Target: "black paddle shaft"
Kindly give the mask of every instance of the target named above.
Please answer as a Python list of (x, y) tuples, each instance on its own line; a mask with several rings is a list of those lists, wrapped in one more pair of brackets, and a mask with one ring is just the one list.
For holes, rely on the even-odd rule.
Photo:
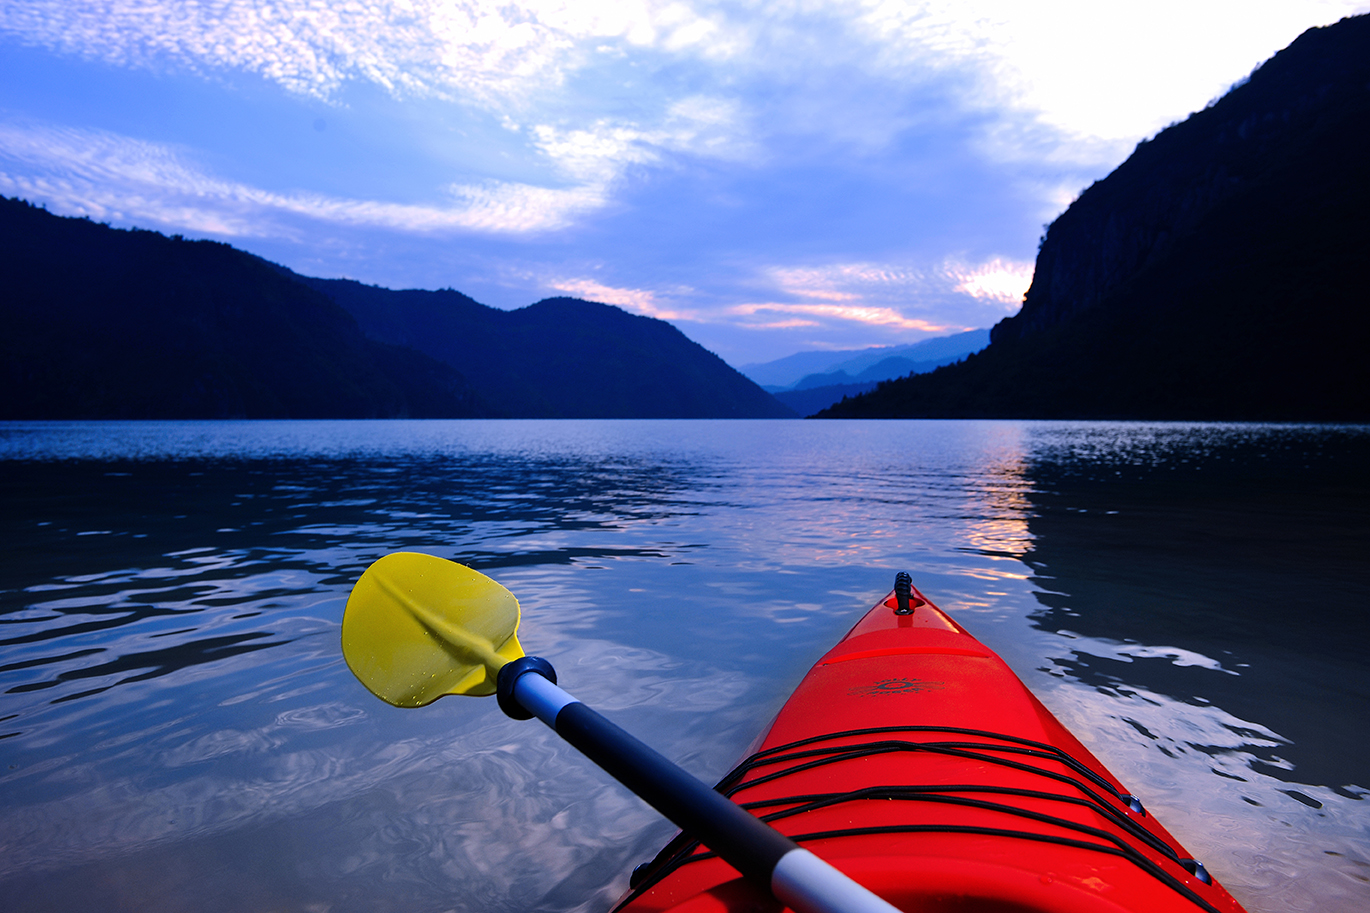
[[(557, 709), (551, 722), (538, 710), (556, 709), (524, 707), (550, 724), (559, 735), (639, 797), (769, 893), (773, 870), (782, 857), (797, 848), (796, 844), (584, 704), (574, 699)], [(500, 694), (521, 697), (515, 682), (525, 674), (539, 675), (555, 684), (555, 672), (547, 676), (536, 657), (527, 657), (506, 665), (499, 675)]]
[(770, 891), (771, 875), (779, 860), (797, 845), (582, 703), (567, 704), (557, 715), (555, 727), (558, 733), (608, 773), (682, 829), (708, 847), (765, 890)]

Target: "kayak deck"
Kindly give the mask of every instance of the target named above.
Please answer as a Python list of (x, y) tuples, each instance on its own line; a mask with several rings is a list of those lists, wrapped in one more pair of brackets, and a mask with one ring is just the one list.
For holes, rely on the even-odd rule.
[[(905, 615), (894, 594), (879, 603), (814, 666), (782, 709), (758, 750), (719, 783), (718, 790), (896, 906), (906, 911), (1050, 911), (1054, 913), (1118, 913), (1122, 911), (1242, 911), (1239, 905), (1035, 697), (1001, 659), (913, 588)], [(696, 842), (681, 834), (634, 874), (633, 887), (616, 908), (624, 913), (778, 911), (781, 906)]]

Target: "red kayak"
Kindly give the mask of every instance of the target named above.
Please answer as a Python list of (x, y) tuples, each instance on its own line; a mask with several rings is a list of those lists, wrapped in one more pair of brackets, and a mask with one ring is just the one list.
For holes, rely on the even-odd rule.
[[(875, 607), (813, 667), (780, 712), (758, 750), (723, 779), (718, 790), (903, 911), (1039, 911), (1043, 913), (1241, 912), (1242, 908), (1091, 753), (1042, 705), (1000, 658), (919, 593), (902, 574), (894, 592)], [(633, 875), (633, 886), (616, 909), (625, 913), (778, 912), (780, 905), (699, 844), (680, 835)]]

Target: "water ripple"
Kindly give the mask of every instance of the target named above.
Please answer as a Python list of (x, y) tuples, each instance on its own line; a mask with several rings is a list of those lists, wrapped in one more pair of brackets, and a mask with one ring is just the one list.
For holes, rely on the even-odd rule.
[(566, 687), (706, 780), (718, 777), (745, 751), (808, 667), (903, 570), (1007, 660), (1255, 913), (1280, 910), (1354, 911), (1370, 906), (1367, 789), (1364, 553), (1370, 550), (1370, 428), (1142, 423), (914, 422), (475, 422), (0, 423), (0, 531), (12, 546), (0, 568), (0, 891), (18, 911), (104, 909), (601, 911), (671, 829), (542, 727), (508, 721), (488, 702), (451, 698), (414, 713), (380, 705), (349, 675), (338, 648), (345, 594), (369, 562), (401, 547), (479, 566), (519, 595), (525, 647), (554, 661)]

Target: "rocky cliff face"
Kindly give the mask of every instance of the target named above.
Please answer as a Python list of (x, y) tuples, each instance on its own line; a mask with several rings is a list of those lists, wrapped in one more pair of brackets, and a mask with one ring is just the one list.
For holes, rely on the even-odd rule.
[(822, 413), (834, 417), (940, 417), (1370, 421), (1370, 316), (1364, 284), (1370, 233), (1370, 19), (1362, 16), (1307, 32), (1216, 103), (1142, 144), (1116, 171), (1087, 189), (1047, 231), (1022, 311), (993, 328), (990, 346), (958, 365), (885, 383)]
[(1217, 102), (1138, 146), (1133, 155), (1111, 174), (1087, 189), (1048, 229), (1039, 252), (1034, 279), (1020, 313), (1001, 322), (992, 332), (992, 341), (1027, 337), (1058, 325), (1104, 301), (1139, 274), (1167, 259), (1217, 207), (1242, 195), (1265, 192), (1272, 178), (1292, 159), (1323, 143), (1338, 142), (1346, 119), (1365, 116), (1370, 89), (1370, 17), (1361, 16), (1307, 32)]

